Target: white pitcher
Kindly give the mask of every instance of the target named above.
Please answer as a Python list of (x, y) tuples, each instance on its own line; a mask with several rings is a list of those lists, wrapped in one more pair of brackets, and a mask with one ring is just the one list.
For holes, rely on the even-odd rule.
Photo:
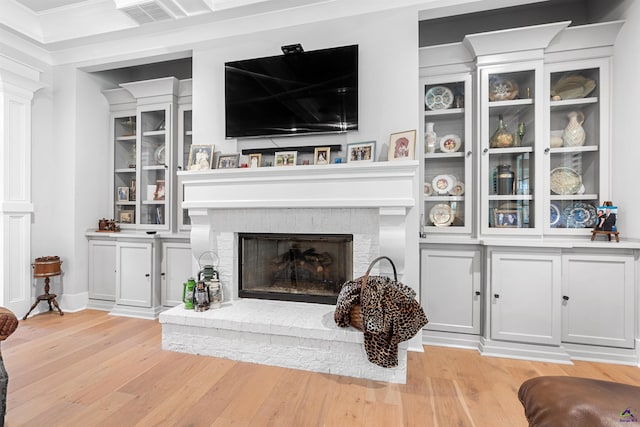
[(575, 147), (584, 145), (586, 137), (586, 134), (582, 125), (584, 123), (585, 115), (581, 112), (577, 112), (573, 111), (568, 114), (569, 122), (564, 130), (563, 136), (563, 140), (564, 146), (569, 147)]

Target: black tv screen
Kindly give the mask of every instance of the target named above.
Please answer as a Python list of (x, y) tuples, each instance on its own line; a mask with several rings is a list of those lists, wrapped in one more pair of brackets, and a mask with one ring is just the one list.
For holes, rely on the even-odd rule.
[(239, 138), (351, 131), (358, 129), (358, 45), (353, 45), (305, 52), (231, 62), (225, 63), (225, 125), (227, 138)]

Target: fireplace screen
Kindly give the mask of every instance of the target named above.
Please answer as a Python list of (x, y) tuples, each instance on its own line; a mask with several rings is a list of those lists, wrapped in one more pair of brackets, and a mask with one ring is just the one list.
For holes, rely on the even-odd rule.
[(342, 284), (352, 278), (352, 235), (298, 234), (253, 234), (241, 233), (239, 237), (239, 297), (255, 298), (335, 304)]

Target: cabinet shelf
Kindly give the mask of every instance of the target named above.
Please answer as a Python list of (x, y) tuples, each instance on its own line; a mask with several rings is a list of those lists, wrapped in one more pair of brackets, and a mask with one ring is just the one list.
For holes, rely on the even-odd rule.
[(446, 195), (442, 196), (425, 196), (424, 199), (425, 203), (432, 202), (449, 202), (464, 201), (466, 197), (462, 196), (449, 196)]
[(594, 104), (598, 104), (598, 97), (591, 97), (587, 98), (571, 99), (566, 100), (550, 101), (550, 107), (554, 109), (564, 107), (572, 107), (577, 105)]
[(584, 194), (562, 195), (557, 195), (553, 194), (549, 196), (550, 200), (555, 201), (564, 201), (587, 200), (598, 200), (598, 194), (592, 193), (588, 194)]
[(434, 153), (428, 153), (424, 155), (425, 159), (432, 159), (453, 158), (460, 158), (465, 156), (465, 152), (457, 151), (459, 152), (444, 153), (440, 152)]
[(489, 101), (488, 104), (489, 108), (493, 109), (496, 108), (511, 108), (519, 106), (526, 106), (533, 105), (533, 99), (529, 98), (520, 99), (501, 101)]
[(166, 134), (166, 130), (155, 130), (151, 131), (144, 131), (142, 135), (146, 137), (149, 136), (163, 136)]
[(593, 152), (598, 151), (598, 146), (592, 145), (584, 145), (586, 146), (572, 147), (568, 147), (550, 148), (550, 153), (553, 154), (577, 153), (580, 152)]
[(531, 195), (489, 195), (487, 200), (494, 201), (524, 201), (533, 200), (533, 196)]
[(453, 109), (432, 110), (428, 110), (424, 112), (425, 117), (429, 117), (438, 116), (440, 117), (445, 116), (453, 116), (451, 117), (459, 116), (463, 116), (466, 109), (462, 108), (451, 108)]
[(116, 140), (119, 141), (126, 141), (130, 142), (135, 143), (137, 137), (134, 133), (133, 135), (121, 136), (117, 137)]
[(514, 154), (529, 153), (533, 152), (533, 147), (529, 146), (517, 146), (519, 147), (499, 148), (489, 148), (487, 152), (491, 155), (510, 154)]
[(135, 173), (136, 171), (136, 169), (134, 168), (118, 168), (120, 169), (115, 169), (115, 173)]
[(167, 168), (167, 165), (161, 164), (157, 165), (155, 165), (143, 166), (143, 170), (163, 170)]

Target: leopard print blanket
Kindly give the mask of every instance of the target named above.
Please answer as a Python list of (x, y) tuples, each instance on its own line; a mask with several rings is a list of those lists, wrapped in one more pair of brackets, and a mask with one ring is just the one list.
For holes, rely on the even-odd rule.
[(398, 343), (408, 340), (418, 333), (428, 322), (427, 318), (422, 308), (415, 298), (416, 294), (414, 290), (407, 286), (383, 276), (369, 276), (365, 288), (361, 291), (362, 277), (344, 283), (339, 294), (333, 320), (341, 327), (350, 326), (350, 312), (352, 307), (357, 304), (361, 304), (365, 349), (369, 361), (383, 367), (396, 367), (398, 363)]

